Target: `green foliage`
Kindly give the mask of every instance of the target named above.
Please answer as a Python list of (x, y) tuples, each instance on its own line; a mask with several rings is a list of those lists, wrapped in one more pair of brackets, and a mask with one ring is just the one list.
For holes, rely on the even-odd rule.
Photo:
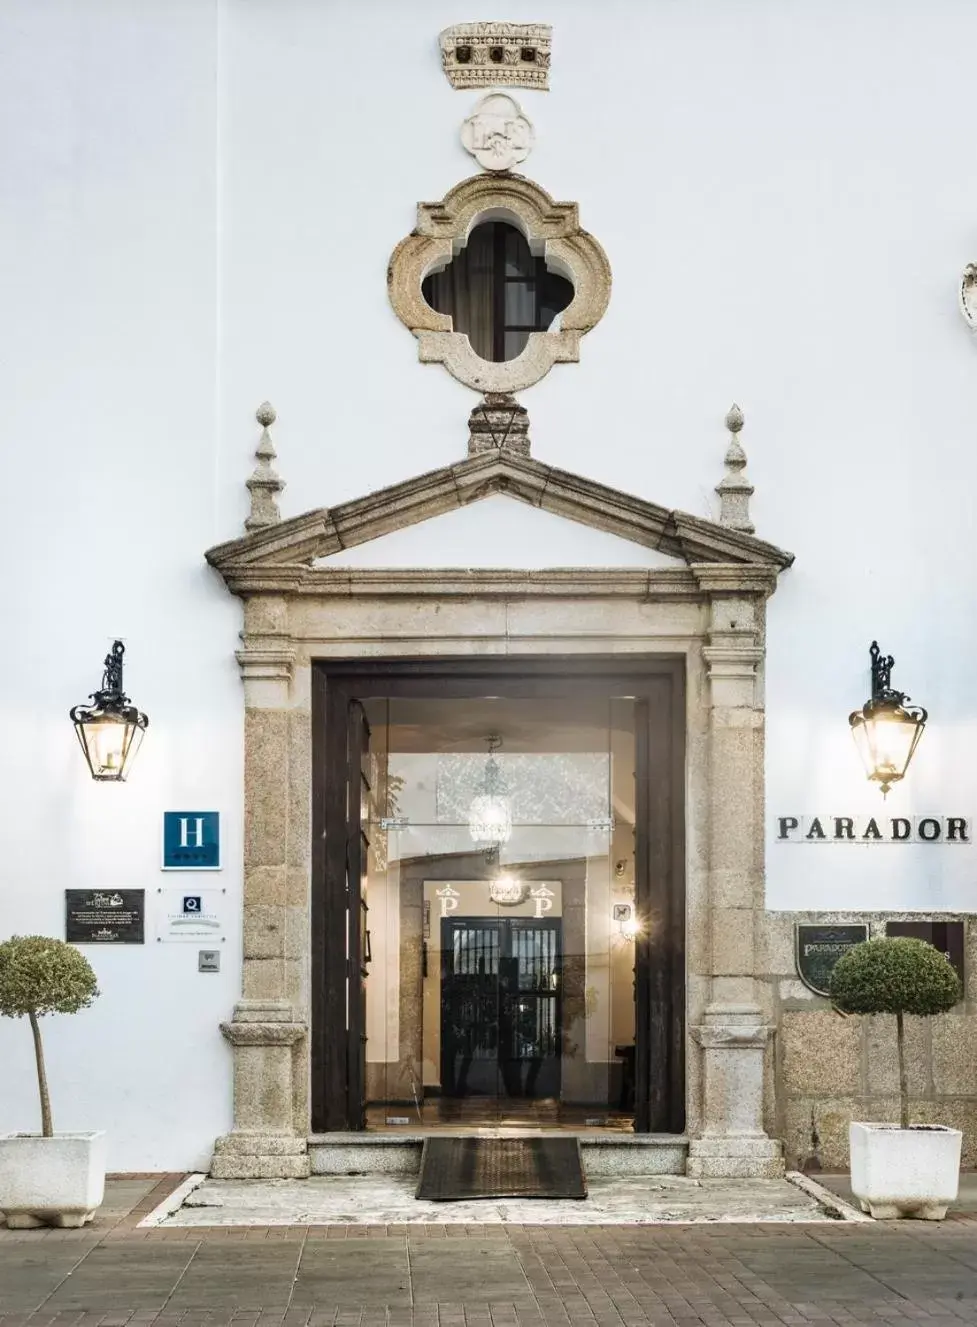
[(949, 1011), (961, 998), (960, 983), (956, 971), (944, 955), (925, 941), (906, 937), (872, 939), (855, 946), (839, 960), (833, 971), (830, 986), (831, 1000), (847, 1013), (870, 1014), (882, 1013), (927, 1016)]
[(79, 950), (64, 941), (44, 936), (15, 936), (0, 944), (0, 1015), (15, 1018), (31, 1014), (74, 1013), (91, 1005), (99, 993), (94, 971)]

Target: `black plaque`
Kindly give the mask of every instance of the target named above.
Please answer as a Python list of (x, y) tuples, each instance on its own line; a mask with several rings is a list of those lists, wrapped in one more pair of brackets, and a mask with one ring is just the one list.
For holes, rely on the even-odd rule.
[(962, 921), (933, 921), (899, 922), (886, 922), (886, 932), (888, 936), (917, 938), (926, 941), (944, 954), (956, 971), (963, 987), (964, 981), (964, 926)]
[(804, 984), (819, 995), (830, 996), (830, 978), (835, 965), (841, 957), (856, 945), (868, 940), (868, 926), (863, 924), (837, 925), (797, 924), (795, 928), (795, 955), (797, 970)]
[(66, 900), (66, 941), (84, 944), (100, 943), (144, 944), (145, 890), (65, 890)]

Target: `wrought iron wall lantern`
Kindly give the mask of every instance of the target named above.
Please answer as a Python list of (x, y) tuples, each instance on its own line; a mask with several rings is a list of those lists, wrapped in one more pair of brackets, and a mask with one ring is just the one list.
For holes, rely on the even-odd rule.
[(79, 705), (72, 708), (70, 717), (93, 779), (103, 781), (125, 781), (148, 725), (148, 716), (131, 704), (123, 689), (123, 659), (125, 648), (121, 640), (115, 640), (105, 661), (101, 688), (90, 695), (91, 705)]
[(891, 687), (891, 671), (894, 664), (894, 656), (882, 656), (877, 642), (873, 641), (870, 647), (872, 688), (871, 697), (860, 710), (853, 712), (849, 719), (853, 736), (870, 781), (878, 783), (884, 797), (893, 785), (904, 777), (923, 732), (928, 716), (924, 707), (908, 704), (910, 696)]

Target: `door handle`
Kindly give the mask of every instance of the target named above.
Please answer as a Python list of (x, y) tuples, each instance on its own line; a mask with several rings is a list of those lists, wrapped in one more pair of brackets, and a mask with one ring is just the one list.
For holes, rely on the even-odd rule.
[(371, 937), (370, 929), (365, 929), (365, 944), (364, 963), (369, 964), (372, 960)]

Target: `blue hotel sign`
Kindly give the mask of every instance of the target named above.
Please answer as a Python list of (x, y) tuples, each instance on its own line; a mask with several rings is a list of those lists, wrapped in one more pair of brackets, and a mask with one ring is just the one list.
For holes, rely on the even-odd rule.
[(163, 818), (163, 855), (162, 870), (217, 870), (221, 869), (220, 852), (220, 813), (215, 811), (165, 811)]

